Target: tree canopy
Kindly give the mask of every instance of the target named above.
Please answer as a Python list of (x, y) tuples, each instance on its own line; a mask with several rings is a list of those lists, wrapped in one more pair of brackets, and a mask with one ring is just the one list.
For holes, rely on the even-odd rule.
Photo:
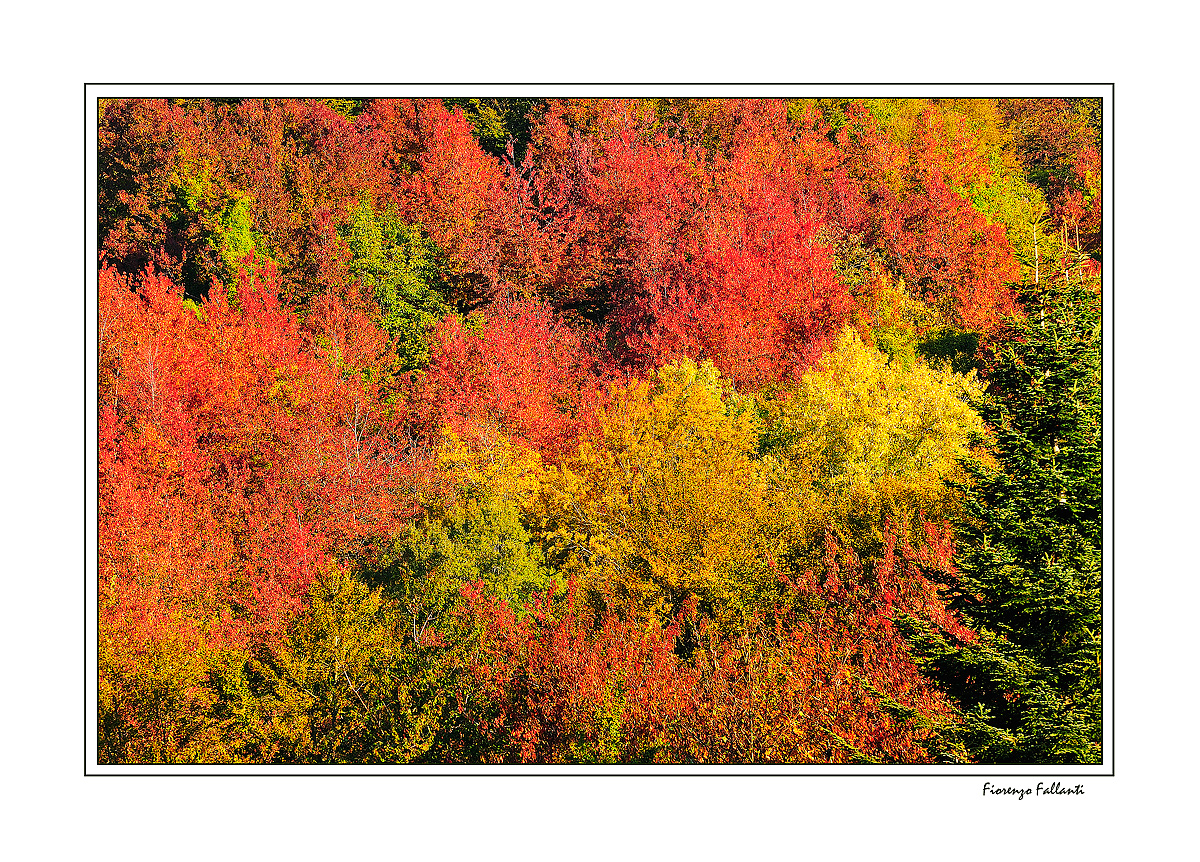
[(1099, 763), (1101, 616), (1100, 146), (1097, 99), (343, 99), (113, 99), (101, 103), (98, 158), (99, 750), (103, 763)]

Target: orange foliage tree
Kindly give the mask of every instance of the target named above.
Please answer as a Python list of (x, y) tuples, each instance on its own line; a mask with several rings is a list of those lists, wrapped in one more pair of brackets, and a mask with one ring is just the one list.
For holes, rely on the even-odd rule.
[[(101, 668), (101, 685), (115, 714), (142, 674), (135, 657), (150, 658), (167, 640), (177, 644), (185, 657), (202, 647), (235, 647), (278, 635), (301, 606), (307, 588), (319, 572), (338, 561), (360, 560), (411, 511), (413, 492), (427, 479), (421, 461), (403, 446), (378, 384), (348, 362), (357, 350), (331, 332), (323, 351), (278, 302), (278, 275), (270, 265), (242, 270), (233, 301), (217, 291), (199, 305), (185, 300), (170, 279), (151, 271), (131, 280), (106, 267), (100, 277), (99, 557), (100, 635), (128, 664)], [(360, 333), (370, 323), (360, 318), (353, 325)], [(195, 677), (182, 688), (196, 690)]]
[(431, 435), (447, 427), (461, 436), (471, 436), (492, 425), (555, 461), (573, 447), (582, 430), (594, 423), (593, 408), (599, 404), (611, 369), (584, 336), (564, 323), (548, 304), (537, 300), (523, 300), (509, 297), (489, 304), (481, 315), (464, 320), (451, 315), (435, 328), (430, 366), (414, 380), (411, 424)]

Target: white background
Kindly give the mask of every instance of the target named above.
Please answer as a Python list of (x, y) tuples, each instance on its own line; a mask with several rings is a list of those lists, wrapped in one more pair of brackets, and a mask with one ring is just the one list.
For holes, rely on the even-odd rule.
[[(942, 858), (1179, 856), (1195, 849), (1183, 826), (1195, 806), (1193, 626), (1198, 568), (1192, 551), (1195, 469), (1193, 326), (1197, 285), (1190, 243), (1194, 233), (1196, 133), (1189, 23), (1151, 3), (1114, 18), (1093, 4), (860, 4), (842, 15), (754, 3), (654, 8), (644, 3), (577, 6), (555, 3), (416, 10), (397, 4), (378, 10), (347, 3), (258, 12), (247, 3), (176, 6), (142, 3), (6, 13), (4, 99), (0, 107), (2, 184), (4, 408), (0, 439), (4, 456), (2, 677), (6, 846), (17, 859), (376, 858), (427, 854), (452, 858), (786, 858), (836, 854), (840, 857)], [(1105, 248), (1105, 272), (1115, 274), (1115, 373), (1109, 376), (1115, 416), (1116, 628), (1105, 634), (1115, 651), (1115, 777), (1084, 778), (1084, 798), (982, 797), (983, 777), (470, 778), (84, 777), (84, 735), (90, 728), (83, 693), (84, 478), (93, 468), (83, 450), (89, 354), (84, 332), (84, 82), (169, 82), (1116, 82), (1116, 243)]]

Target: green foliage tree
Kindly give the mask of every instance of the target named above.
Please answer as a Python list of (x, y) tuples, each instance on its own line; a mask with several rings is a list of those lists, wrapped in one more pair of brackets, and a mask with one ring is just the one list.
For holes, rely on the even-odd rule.
[(202, 761), (215, 748), (219, 748), (220, 734), (216, 732), (209, 714), (214, 701), (205, 683), (207, 652), (193, 631), (167, 631), (156, 637), (145, 637), (124, 627), (114, 626), (103, 632), (98, 641), (98, 757), (101, 763), (143, 762), (148, 763), (185, 763)]
[(434, 638), (421, 643), (407, 637), (404, 611), (379, 588), (371, 589), (347, 570), (332, 569), (312, 587), (305, 610), (295, 618), (284, 638), (248, 651), (230, 651), (212, 665), (208, 680), (218, 702), (212, 717), (222, 726), (222, 738), (234, 759), (254, 762), (361, 763), (405, 763), (421, 760), (438, 744), (452, 700), (453, 684), (445, 675), (453, 672), (443, 645)]
[(348, 119), (352, 120), (361, 113), (367, 100), (360, 98), (329, 98), (320, 100), (328, 106), (329, 108)]
[(1027, 181), (1016, 168), (1006, 165), (996, 152), (990, 154), (990, 173), (964, 191), (969, 201), (989, 222), (1003, 225), (1006, 236), (1022, 268), (1022, 282), (1036, 283), (1061, 271), (1067, 250), (1061, 238), (1056, 232), (1048, 230), (1048, 207), (1042, 190)]
[(534, 124), (538, 115), (544, 112), (546, 99), (536, 98), (513, 98), (489, 97), (485, 98), (451, 98), (444, 100), (447, 107), (462, 110), (482, 148), (495, 156), (505, 156), (510, 141), (514, 148), (514, 156), (519, 163), (531, 140)]
[(964, 715), (964, 742), (978, 761), (997, 763), (1093, 763), (1101, 760), (1101, 320), (1099, 295), (1078, 282), (1046, 287), (1026, 304), (1029, 317), (999, 349), (980, 411), (995, 433), (995, 467), (973, 460), (966, 465), (973, 481), (965, 490), (965, 509), (969, 517), (959, 534), (958, 577), (946, 579), (950, 602), (978, 637), (967, 640), (910, 619), (900, 620), (923, 669), (957, 699)]
[(436, 631), (460, 602), (462, 589), (468, 585), (481, 585), (484, 591), (518, 608), (529, 602), (535, 592), (544, 592), (556, 584), (525, 524), (525, 512), (540, 482), (540, 461), (536, 454), (513, 444), (498, 433), (482, 433), (470, 440), (449, 435), (439, 454), (439, 464), (451, 481), (448, 491), (427, 505), (425, 514), (401, 531), (384, 566), (370, 576), (371, 581), (385, 584), (404, 610), (409, 637), (420, 643), (427, 633)]
[(419, 227), (405, 223), (392, 206), (378, 211), (370, 195), (362, 194), (344, 231), (352, 256), (350, 271), (375, 298), (380, 308), (380, 323), (395, 339), (400, 371), (423, 368), (429, 361), (427, 330), (450, 310), (445, 301), (445, 288), (441, 274), (443, 268), (436, 245), (423, 234)]

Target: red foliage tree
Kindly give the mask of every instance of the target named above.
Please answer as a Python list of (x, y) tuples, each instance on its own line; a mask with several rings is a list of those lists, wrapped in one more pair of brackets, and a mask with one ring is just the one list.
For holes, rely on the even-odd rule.
[(579, 333), (566, 325), (545, 302), (505, 298), (488, 305), (481, 320), (466, 321), (450, 316), (435, 329), (429, 368), (414, 382), (412, 422), (429, 436), (446, 427), (468, 437), (494, 422), (503, 431), (555, 461), (574, 447), (581, 430), (593, 421), (593, 409), (604, 395), (608, 367)]
[[(276, 298), (279, 284), (273, 266), (241, 271), (234, 306), (220, 293), (198, 306), (184, 302), (170, 280), (150, 272), (132, 281), (105, 267), (100, 280), (100, 520), (101, 606), (104, 625), (139, 617), (149, 625), (192, 625), (213, 643), (238, 643), (249, 637), (277, 633), (295, 611), (317, 570), (335, 557), (360, 557), (371, 541), (389, 535), (408, 512), (414, 485), (422, 481), (418, 466), (406, 463), (378, 388), (345, 367), (347, 349), (322, 355)], [(360, 318), (354, 329), (370, 325)]]
[(562, 206), (553, 215), (561, 258), (548, 288), (560, 303), (609, 322), (622, 359), (636, 366), (656, 366), (683, 355), (710, 360), (738, 383), (757, 386), (797, 374), (823, 350), (825, 340), (844, 325), (853, 306), (846, 288), (833, 277), (830, 254), (816, 242), (822, 214), (812, 212), (795, 160), (781, 103), (739, 103), (737, 115), (726, 122), (728, 153), (709, 151), (664, 130), (655, 113), (642, 104), (608, 100), (589, 104), (583, 133), (579, 127), (579, 105), (552, 104), (535, 137), (540, 182)]
[(940, 308), (949, 321), (969, 330), (992, 332), (1007, 316), (1018, 312), (1015, 295), (1008, 285), (1019, 277), (1019, 267), (1002, 226), (990, 224), (966, 199), (960, 191), (986, 174), (988, 168), (961, 121), (948, 120), (933, 106), (927, 108), (918, 116), (910, 141), (894, 142), (870, 112), (856, 104), (848, 107), (848, 121), (838, 134), (839, 148), (844, 154), (846, 168), (861, 186), (864, 201), (863, 241), (878, 250), (921, 296)]
[(679, 274), (650, 293), (650, 301), (642, 305), (646, 325), (637, 338), (656, 357), (671, 359), (683, 354), (712, 361), (739, 385), (755, 389), (769, 383), (795, 379), (826, 350), (832, 338), (852, 319), (854, 303), (846, 286), (835, 277), (832, 251), (817, 240), (824, 222), (809, 208), (804, 179), (786, 146), (779, 146), (784, 128), (777, 128), (772, 138), (763, 133), (736, 144), (731, 158), (724, 164), (700, 220), (703, 232), (683, 247), (684, 262)]
[(890, 536), (882, 556), (867, 568), (854, 553), (828, 538), (824, 568), (792, 577), (781, 573), (781, 597), (773, 612), (753, 615), (740, 633), (724, 636), (702, 623), (698, 628), (699, 654), (708, 669), (694, 718), (680, 741), (692, 758), (705, 762), (845, 763), (850, 762), (928, 762), (942, 755), (940, 733), (953, 719), (948, 701), (916, 670), (904, 641), (890, 620), (897, 611), (936, 618), (960, 630), (919, 568), (918, 561), (941, 565), (947, 546), (945, 533), (933, 530), (937, 542), (922, 543), (917, 549)]
[(572, 588), (564, 610), (554, 613), (548, 596), (537, 600), (532, 608), (520, 615), (504, 602), (469, 588), (463, 613), (477, 639), (465, 665), (470, 686), (460, 690), (458, 706), (478, 735), (459, 755), (494, 762), (648, 762), (667, 747), (670, 738), (688, 721), (698, 674), (678, 661), (674, 651), (680, 621), (665, 629), (642, 629), (608, 614), (598, 621), (588, 612), (576, 607)]
[(491, 298), (503, 283), (524, 283), (534, 262), (530, 252), (535, 243), (520, 198), (520, 185), (515, 167), (491, 156), (481, 148), (461, 111), (450, 111), (438, 100), (378, 100), (371, 102), (358, 120), (363, 130), (381, 141), (385, 168), (391, 177), (390, 194), (407, 220), (420, 224), (446, 255), (460, 304), (472, 305)]
[(189, 235), (188, 225), (179, 223), (178, 179), (177, 162), (186, 157), (178, 144), (195, 120), (183, 107), (161, 100), (129, 100), (105, 101), (102, 105), (99, 129), (98, 191), (99, 231), (102, 255), (124, 272), (136, 272), (151, 263), (182, 284), (182, 261), (197, 253), (195, 237)]
[(116, 100), (106, 103), (101, 117), (99, 167), (100, 230), (103, 253), (121, 271), (131, 275), (150, 262), (195, 296), (204, 295), (214, 278), (227, 284), (236, 277), (236, 261), (252, 243), (258, 256), (271, 258), (279, 267), (281, 292), (299, 301), (346, 282), (346, 263), (330, 247), (337, 244), (336, 230), (362, 194), (382, 195), (387, 189), (382, 142), (318, 100), (245, 100), (233, 104), (217, 101)]
[(467, 590), (462, 623), (476, 633), (466, 656), (458, 706), (478, 734), (457, 751), (456, 757), (503, 762), (646, 762), (763, 763), (929, 762), (944, 755), (940, 734), (953, 720), (949, 702), (918, 672), (891, 618), (901, 612), (940, 622), (967, 639), (972, 636), (946, 610), (925, 571), (946, 571), (952, 549), (946, 529), (926, 525), (927, 536), (915, 547), (891, 534), (882, 555), (870, 568), (829, 538), (823, 568), (793, 577), (781, 574), (777, 604), (751, 615), (739, 631), (721, 630), (698, 613), (694, 596), (666, 628), (641, 628), (607, 610), (597, 615), (576, 606), (572, 590), (560, 607), (545, 597), (523, 613), (476, 590)]

